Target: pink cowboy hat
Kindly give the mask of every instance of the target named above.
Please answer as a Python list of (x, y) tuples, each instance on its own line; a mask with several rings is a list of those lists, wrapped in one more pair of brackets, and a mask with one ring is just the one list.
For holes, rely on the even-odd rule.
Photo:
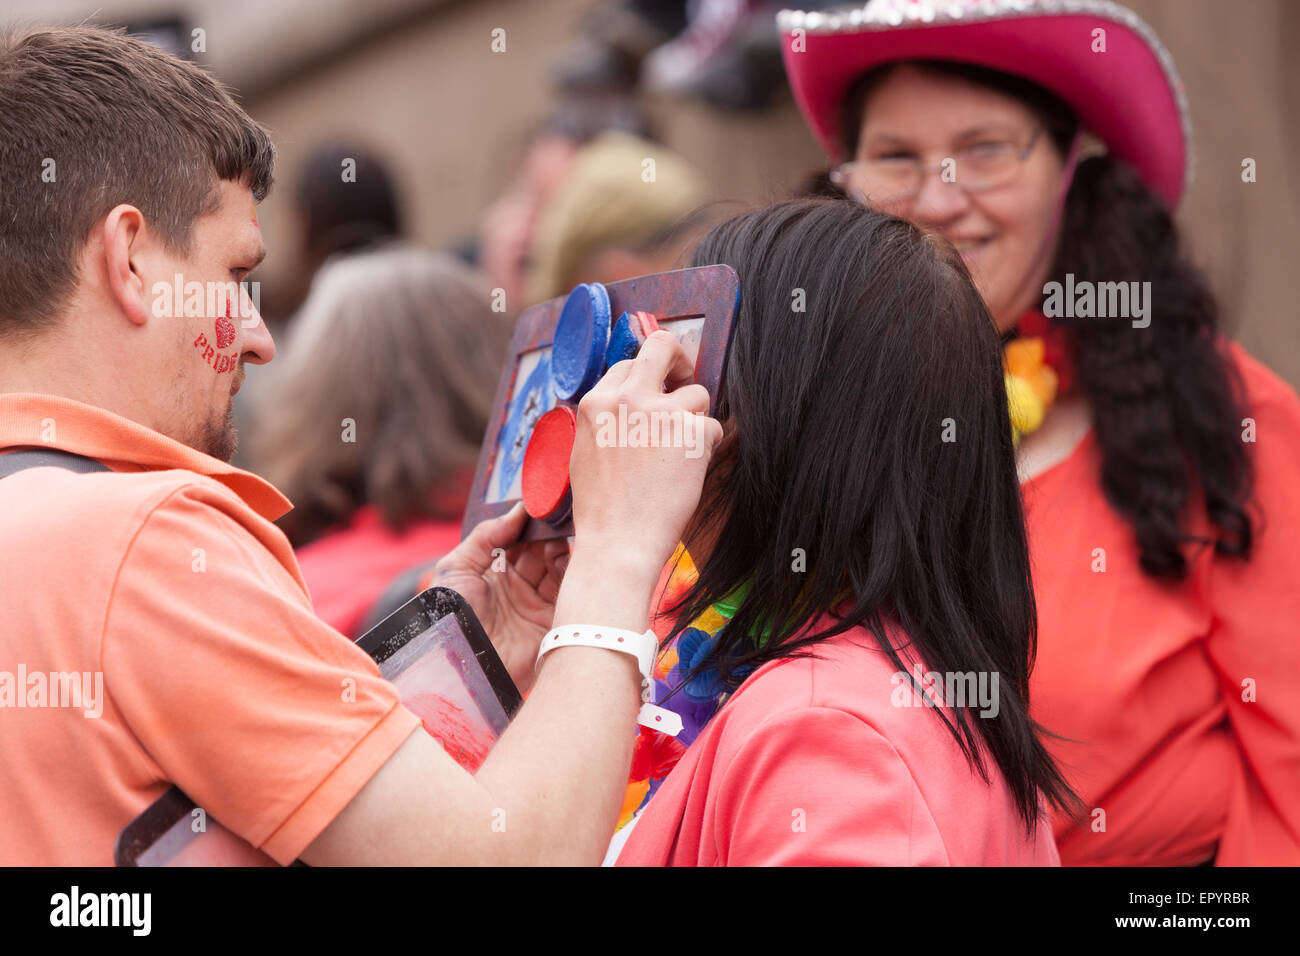
[(827, 153), (836, 161), (843, 159), (838, 129), (840, 105), (857, 76), (881, 64), (908, 59), (940, 59), (979, 65), (1023, 77), (1057, 94), (1075, 110), (1083, 126), (1103, 141), (1113, 155), (1131, 164), (1173, 210), (1191, 176), (1190, 120), (1184, 91), (1170, 55), (1149, 27), (1132, 11), (1110, 0), (872, 0), (864, 6), (823, 11), (783, 11), (777, 15), (785, 66), (798, 106)]

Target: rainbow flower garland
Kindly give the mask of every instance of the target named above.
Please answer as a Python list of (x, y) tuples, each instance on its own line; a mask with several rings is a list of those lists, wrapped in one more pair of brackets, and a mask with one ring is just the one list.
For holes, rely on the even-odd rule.
[[(747, 590), (743, 586), (698, 616), (661, 651), (654, 670), (655, 700), (662, 702), (671, 694), (673, 698), (666, 704), (682, 718), (683, 729), (675, 738), (646, 727), (638, 728), (628, 786), (618, 824), (620, 830), (646, 805), (688, 748), (727, 699), (729, 691), (715, 668), (697, 669), (715, 647), (719, 633), (733, 617)], [(671, 560), (672, 570), (664, 589), (660, 607), (672, 606), (694, 583), (699, 573), (684, 545), (680, 545)]]

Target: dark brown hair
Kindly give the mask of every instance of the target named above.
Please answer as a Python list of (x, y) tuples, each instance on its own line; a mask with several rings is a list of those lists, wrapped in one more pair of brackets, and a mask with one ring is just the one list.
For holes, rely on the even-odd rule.
[[(720, 679), (733, 687), (768, 660), (816, 654), (816, 643), (861, 625), (901, 672), (909, 673), (887, 624), (899, 626), (927, 669), (939, 673), (999, 676), (998, 713), (985, 717), (973, 703), (935, 711), (980, 776), (990, 780), (988, 757), (999, 767), (1028, 830), (1038, 825), (1039, 797), (1073, 813), (1075, 798), (1043, 744), (1029, 713), (1029, 675), (1034, 657), (1037, 618), (998, 337), (986, 307), (956, 250), (907, 222), (846, 200), (803, 199), (758, 209), (715, 227), (694, 251), (693, 265), (728, 263), (740, 275), (742, 293), (717, 414), (735, 425), (711, 467), (695, 526), (717, 536), (700, 563), (698, 579), (673, 609), (679, 631), (711, 606), (747, 586), (746, 595), (699, 670), (716, 664)], [(838, 610), (844, 616), (819, 630), (821, 615)]]
[(222, 85), (203, 70), (119, 31), (93, 27), (74, 27), (0, 36), (0, 334), (45, 329), (75, 285), (78, 253), (94, 225), (117, 204), (134, 204), (170, 250), (188, 255), (194, 219), (217, 208), (219, 180), (246, 182), (259, 202), (270, 188), (275, 151), (266, 132), (248, 117)]

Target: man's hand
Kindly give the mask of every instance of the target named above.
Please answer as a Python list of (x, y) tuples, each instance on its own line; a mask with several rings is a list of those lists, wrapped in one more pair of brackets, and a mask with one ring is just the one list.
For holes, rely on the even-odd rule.
[(530, 689), (534, 678), (533, 667), (541, 639), (552, 626), (555, 601), (569, 554), (567, 541), (563, 538), (542, 542), (518, 542), (527, 519), (522, 503), (517, 503), (510, 512), (477, 525), (465, 540), (435, 565), (434, 584), (456, 590), (470, 604), (521, 693)]

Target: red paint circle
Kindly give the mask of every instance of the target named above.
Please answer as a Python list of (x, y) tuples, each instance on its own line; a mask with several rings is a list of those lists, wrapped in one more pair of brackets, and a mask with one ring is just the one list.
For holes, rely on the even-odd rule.
[(523, 500), (527, 514), (536, 519), (544, 520), (561, 510), (569, 491), (569, 466), (576, 433), (576, 417), (571, 407), (560, 405), (544, 414), (536, 423), (524, 455), (521, 480)]

